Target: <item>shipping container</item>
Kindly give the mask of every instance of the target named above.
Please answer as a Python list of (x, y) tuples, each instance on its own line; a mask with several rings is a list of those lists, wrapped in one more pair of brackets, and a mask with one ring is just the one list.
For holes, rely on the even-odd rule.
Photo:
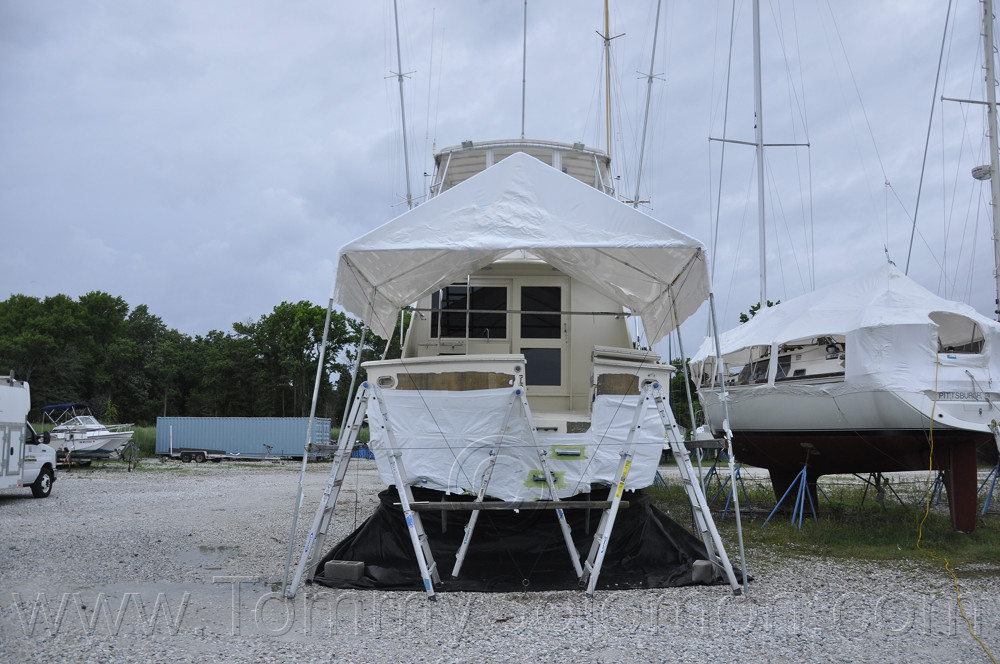
[[(164, 456), (169, 455), (178, 456), (179, 449), (204, 450), (229, 457), (257, 458), (274, 457), (302, 457), (306, 442), (309, 418), (252, 417), (236, 418), (212, 417), (158, 417), (157, 421), (156, 442), (156, 454)], [(330, 445), (330, 418), (315, 418), (310, 442), (321, 445)]]

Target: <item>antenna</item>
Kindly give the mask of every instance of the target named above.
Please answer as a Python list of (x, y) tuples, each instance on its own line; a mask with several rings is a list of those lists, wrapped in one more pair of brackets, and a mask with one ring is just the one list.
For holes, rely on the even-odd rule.
[(527, 29), (527, 0), (524, 0), (523, 37), (522, 73), (522, 102), (521, 125), (521, 130), (520, 139), (525, 140), (525, 116), (526, 94), (526, 51)]
[(397, 0), (393, 0), (396, 39), (398, 72), (396, 74), (398, 81), (400, 93), (400, 99), (402, 130), (402, 134), (404, 157), (404, 163), (406, 186), (406, 198), (408, 209), (412, 209), (413, 203), (410, 185), (410, 179), (408, 153), (408, 147), (406, 127), (406, 119), (403, 90), (403, 83), (404, 75), (402, 71), (399, 32)]

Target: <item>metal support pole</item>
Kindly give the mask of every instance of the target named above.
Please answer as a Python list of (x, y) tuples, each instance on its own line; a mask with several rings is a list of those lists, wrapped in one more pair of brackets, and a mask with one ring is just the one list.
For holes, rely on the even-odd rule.
[[(727, 444), (727, 453), (731, 480), (735, 475), (733, 460), (734, 456), (732, 444), (732, 432), (729, 422), (728, 397), (722, 365), (723, 360), (721, 350), (721, 343), (718, 330), (717, 316), (715, 307), (714, 292), (709, 292), (710, 316), (716, 350), (716, 368), (719, 379), (720, 398), (723, 408), (723, 427)], [(744, 595), (748, 590), (748, 574), (746, 563), (738, 492), (734, 491), (734, 510), (737, 528), (737, 534)]]
[(312, 442), (312, 438), (319, 392), (324, 364), (333, 304), (333, 295), (331, 291), (326, 312), (312, 399), (306, 439), (303, 451), (302, 465), (299, 480), (297, 497), (294, 511), (282, 585), (282, 595), (284, 596), (287, 588), (288, 578), (292, 560), (298, 519), (304, 493), (304, 483), (308, 459), (308, 448)]

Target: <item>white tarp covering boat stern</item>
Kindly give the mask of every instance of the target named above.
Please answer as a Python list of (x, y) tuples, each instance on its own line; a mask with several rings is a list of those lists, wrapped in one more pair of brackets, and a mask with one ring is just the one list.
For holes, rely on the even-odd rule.
[(711, 290), (704, 247), (695, 239), (523, 153), (517, 153), (341, 248), (339, 255), (333, 300), (366, 322), (376, 334), (387, 338), (394, 328), (398, 311), (428, 294), (473, 273), (512, 252), (526, 250), (571, 277), (585, 283), (641, 315), (650, 344), (660, 340), (701, 306)]

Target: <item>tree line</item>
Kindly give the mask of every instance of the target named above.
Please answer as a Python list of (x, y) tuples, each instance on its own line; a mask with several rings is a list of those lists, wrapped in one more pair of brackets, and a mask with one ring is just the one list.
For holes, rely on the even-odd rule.
[[(158, 416), (287, 417), (309, 415), (326, 313), (325, 308), (305, 301), (281, 303), (259, 319), (233, 323), (231, 332), (213, 331), (193, 337), (168, 327), (143, 304), (131, 308), (123, 298), (95, 290), (76, 299), (63, 295), (38, 298), (17, 294), (0, 303), (0, 371), (30, 382), (32, 401), (31, 421), (40, 422), (43, 405), (85, 402), (103, 423), (129, 422), (141, 425), (153, 424)], [(338, 427), (349, 399), (351, 373), (363, 323), (341, 312), (333, 311), (316, 410), (318, 417), (330, 417)], [(399, 325), (387, 350), (385, 340), (367, 333), (361, 361), (401, 356)], [(680, 425), (691, 426), (679, 358), (670, 388), (671, 407)]]
[[(303, 301), (295, 303), (283, 302), (258, 319), (234, 323), (231, 331), (213, 331), (193, 337), (168, 327), (143, 304), (131, 307), (124, 299), (97, 290), (76, 299), (62, 294), (41, 298), (17, 294), (0, 303), (0, 369), (30, 383), (32, 400), (31, 421), (40, 421), (42, 405), (85, 402), (101, 421), (152, 424), (158, 416), (309, 416), (326, 314), (325, 308)], [(337, 427), (349, 397), (350, 374), (363, 324), (336, 310), (332, 312), (316, 416), (333, 418)], [(362, 359), (379, 359), (385, 350), (386, 341), (368, 333)], [(399, 357), (400, 346), (397, 333), (386, 357)]]

